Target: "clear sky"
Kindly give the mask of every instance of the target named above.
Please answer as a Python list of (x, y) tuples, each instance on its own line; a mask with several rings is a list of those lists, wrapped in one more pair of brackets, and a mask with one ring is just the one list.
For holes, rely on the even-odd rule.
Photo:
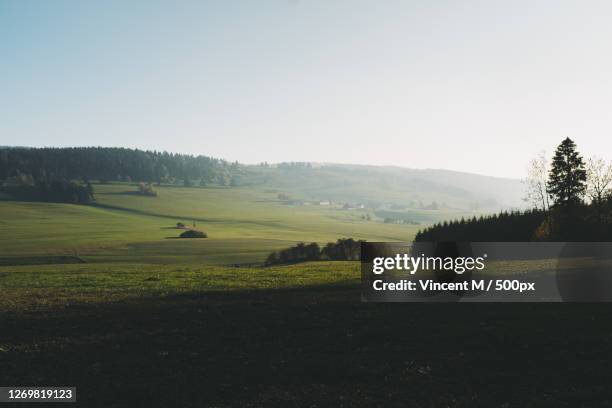
[(523, 177), (527, 161), (544, 148), (550, 153), (564, 137), (571, 136), (585, 155), (598, 154), (612, 159), (612, 2), (569, 1), (336, 1), (332, 0), (172, 1), (55, 1), (0, 0), (0, 145), (57, 146), (122, 146), (210, 155), (243, 162), (310, 161), (397, 165), (418, 168), (443, 168), (500, 176)]

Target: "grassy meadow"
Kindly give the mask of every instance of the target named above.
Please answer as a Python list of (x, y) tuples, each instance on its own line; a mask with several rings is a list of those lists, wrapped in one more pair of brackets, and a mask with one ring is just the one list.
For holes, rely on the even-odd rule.
[[(157, 187), (158, 197), (149, 197), (135, 194), (136, 186), (127, 184), (95, 185), (97, 204), (88, 206), (65, 204), (0, 200), (0, 257), (23, 256), (67, 255), (81, 256), (88, 261), (104, 261), (129, 260), (135, 262), (194, 262), (212, 264), (254, 263), (263, 261), (269, 252), (300, 242), (330, 242), (342, 237), (380, 241), (410, 240), (420, 226), (405, 224), (386, 224), (379, 221), (366, 221), (360, 218), (368, 211), (362, 210), (349, 211), (321, 206), (298, 206), (285, 204), (277, 199), (275, 194), (249, 187), (233, 188), (190, 188), (166, 186)], [(181, 231), (175, 228), (178, 221), (208, 232), (209, 238), (204, 240), (176, 240)]]
[(253, 290), (269, 290), (312, 287), (319, 285), (357, 285), (360, 277), (358, 262), (317, 262), (302, 264), (298, 266), (256, 267), (252, 268), (186, 264), (163, 265), (120, 263), (25, 265), (0, 267), (0, 280), (2, 284), (3, 295), (0, 299), (0, 309), (19, 312), (81, 304), (92, 304), (152, 298), (157, 299), (168, 296)]

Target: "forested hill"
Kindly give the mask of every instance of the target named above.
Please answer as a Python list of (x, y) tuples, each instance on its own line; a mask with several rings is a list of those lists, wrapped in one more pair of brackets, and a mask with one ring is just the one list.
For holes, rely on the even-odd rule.
[(375, 215), (390, 222), (414, 221), (423, 222), (461, 212), (467, 216), (476, 213), (486, 213), (520, 206), (523, 187), (519, 181), (444, 170), (420, 170), (396, 167), (314, 163), (291, 163), (247, 165), (209, 157), (122, 148), (90, 147), (50, 148), (0, 147), (0, 187), (39, 187), (49, 183), (86, 182), (137, 182), (186, 186), (216, 186), (239, 187), (267, 192), (288, 204), (304, 205), (324, 203), (345, 206), (350, 209), (366, 207), (377, 211)]
[(176, 180), (189, 183), (212, 183), (224, 185), (231, 184), (232, 178), (238, 171), (238, 163), (229, 163), (225, 161), (205, 156), (196, 156), (164, 152), (146, 151), (123, 148), (89, 147), (57, 148), (41, 148), (1, 147), (0, 152), (0, 181), (10, 177), (27, 176), (37, 180), (56, 179), (75, 179), (109, 181), (140, 181), (164, 183), (172, 183)]

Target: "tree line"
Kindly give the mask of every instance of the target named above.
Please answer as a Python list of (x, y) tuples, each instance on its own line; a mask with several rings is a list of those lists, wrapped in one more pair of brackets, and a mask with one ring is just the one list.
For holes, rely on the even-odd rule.
[(151, 183), (171, 183), (182, 182), (187, 185), (212, 183), (228, 186), (235, 183), (240, 171), (238, 163), (233, 163), (201, 155), (197, 156), (182, 154), (122, 148), (90, 147), (56, 148), (30, 148), (4, 147), (0, 150), (0, 180), (21, 176), (30, 176), (35, 180), (97, 180), (102, 182), (113, 181), (133, 181)]
[(290, 264), (309, 261), (330, 260), (360, 260), (360, 254), (361, 242), (350, 238), (344, 239), (338, 239), (336, 243), (329, 242), (322, 248), (316, 243), (304, 244), (306, 243), (300, 243), (295, 246), (271, 253), (267, 258), (265, 264), (268, 266), (282, 264)]
[(7, 192), (22, 199), (38, 201), (42, 201), (59, 202), (77, 204), (88, 204), (95, 201), (94, 194), (94, 189), (90, 182), (84, 183), (78, 181), (56, 180), (35, 180), (32, 176), (21, 175), (11, 179), (3, 184), (0, 190)]
[(571, 138), (565, 138), (556, 149), (552, 160), (548, 161), (543, 153), (529, 163), (528, 178), (524, 181), (527, 188), (526, 201), (530, 203), (531, 209), (524, 211), (507, 212), (483, 217), (439, 223), (418, 232), (414, 240), (419, 241), (528, 241), (532, 240), (549, 241), (612, 241), (612, 164), (597, 156), (585, 162)]
[(535, 209), (533, 210), (505, 212), (484, 216), (441, 222), (420, 231), (416, 234), (415, 241), (451, 241), (498, 242), (529, 241), (533, 239), (533, 234), (545, 219), (545, 212)]

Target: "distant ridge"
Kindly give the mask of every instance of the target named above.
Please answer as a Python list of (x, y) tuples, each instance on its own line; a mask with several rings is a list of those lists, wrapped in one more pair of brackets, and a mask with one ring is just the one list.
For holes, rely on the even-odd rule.
[(344, 203), (350, 208), (359, 204), (388, 211), (445, 210), (476, 212), (492, 212), (504, 209), (522, 208), (523, 187), (520, 180), (441, 169), (414, 169), (395, 166), (382, 166), (350, 164), (294, 162), (284, 162), (272, 164), (247, 165), (201, 155), (180, 154), (136, 149), (104, 147), (85, 147), (39, 148), (2, 146), (0, 150), (0, 180), (21, 175), (30, 176), (35, 179), (59, 178), (89, 180), (107, 182), (140, 182), (196, 186), (217, 185), (227, 187), (251, 186), (268, 190), (277, 190), (296, 200), (316, 202), (328, 200)]

